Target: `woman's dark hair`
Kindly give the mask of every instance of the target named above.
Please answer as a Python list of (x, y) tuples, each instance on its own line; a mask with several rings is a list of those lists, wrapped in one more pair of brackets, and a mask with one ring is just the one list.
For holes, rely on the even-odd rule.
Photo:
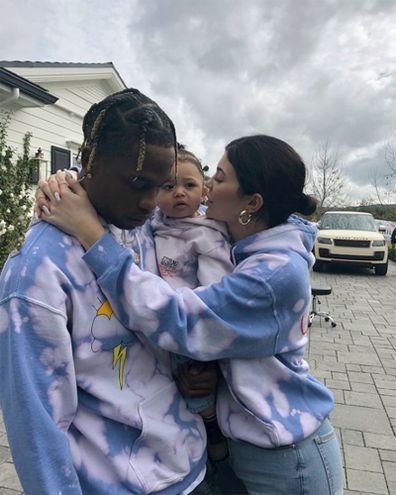
[(226, 147), (227, 156), (235, 171), (242, 193), (248, 195), (259, 193), (263, 198), (264, 203), (262, 207), (256, 214), (257, 218), (262, 218), (270, 228), (285, 222), (290, 214), (298, 212), (304, 215), (311, 215), (316, 209), (317, 203), (314, 198), (303, 193), (306, 176), (306, 168), (303, 161), (293, 148), (283, 141), (276, 138), (264, 135), (256, 135), (237, 139), (229, 143)]
[(173, 146), (176, 154), (177, 150), (177, 145), (175, 129), (172, 121), (156, 102), (141, 93), (137, 89), (129, 88), (109, 96), (100, 102), (91, 106), (84, 118), (83, 123), (84, 142), (81, 150), (88, 152), (87, 163), (85, 169), (86, 174), (90, 174), (96, 154), (124, 154), (130, 152), (131, 146), (138, 144), (138, 157), (136, 171), (142, 170), (146, 151), (146, 144), (151, 144), (163, 146)]
[(187, 161), (193, 163), (199, 171), (202, 176), (203, 177), (204, 177), (204, 173), (209, 170), (209, 166), (203, 166), (202, 163), (193, 153), (186, 149), (185, 145), (178, 143), (177, 146), (177, 160), (178, 162), (182, 162)]

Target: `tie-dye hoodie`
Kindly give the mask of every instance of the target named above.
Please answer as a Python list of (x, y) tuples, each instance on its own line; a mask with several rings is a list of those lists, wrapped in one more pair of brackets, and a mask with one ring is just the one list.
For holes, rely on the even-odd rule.
[[(151, 494), (172, 495), (187, 493), (204, 474), (206, 438), (201, 418), (189, 412), (171, 377), (168, 353), (156, 347), (142, 336), (128, 331), (113, 312), (110, 304), (98, 286), (94, 275), (82, 259), (83, 250), (77, 241), (49, 224), (39, 222), (32, 226), (19, 253), (14, 253), (6, 263), (0, 279), (0, 400), (14, 461), (25, 492), (34, 495), (73, 495), (77, 494), (104, 495)], [(148, 224), (134, 236), (123, 233), (122, 242), (136, 250), (135, 261), (139, 260), (141, 266), (155, 271), (156, 263), (151, 233)]]
[(310, 306), (310, 270), (314, 259), (311, 252), (316, 232), (313, 224), (292, 215), (286, 223), (238, 241), (232, 249), (236, 267), (233, 273), (223, 278), (221, 282), (193, 290), (185, 288), (171, 289), (168, 284), (152, 274), (141, 271), (133, 262), (133, 254), (119, 246), (109, 235), (105, 235), (86, 252), (84, 259), (98, 277), (98, 282), (121, 321), (130, 329), (138, 329), (155, 344), (165, 349), (203, 361), (220, 359), (225, 382), (219, 391), (217, 404), (219, 424), (227, 437), (246, 441), (262, 447), (271, 448), (298, 442), (316, 430), (333, 408), (333, 396), (325, 386), (309, 374), (309, 367), (304, 358), (304, 350), (308, 340), (307, 325)]
[(179, 219), (166, 217), (157, 207), (151, 220), (151, 226), (154, 237), (157, 262), (161, 277), (168, 282), (172, 288), (185, 287), (193, 288), (206, 285), (220, 280), (227, 273), (231, 272), (234, 268), (230, 254), (229, 236), (225, 224), (206, 218), (202, 209), (199, 216)]

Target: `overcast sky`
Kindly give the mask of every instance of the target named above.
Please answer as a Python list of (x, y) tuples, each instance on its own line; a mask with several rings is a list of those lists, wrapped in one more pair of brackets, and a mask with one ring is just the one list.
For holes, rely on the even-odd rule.
[(214, 169), (226, 143), (234, 138), (253, 133), (265, 133), (286, 140), (301, 154), (308, 165), (321, 144), (328, 140), (333, 151), (338, 153), (350, 198), (356, 201), (375, 196), (372, 185), (376, 175), (379, 180), (386, 171), (383, 147), (396, 136), (396, 0), (114, 0), (110, 1), (98, 0), (1, 0), (0, 59), (11, 60), (78, 62), (113, 62), (127, 85), (136, 87), (158, 101), (174, 120), (179, 139)]

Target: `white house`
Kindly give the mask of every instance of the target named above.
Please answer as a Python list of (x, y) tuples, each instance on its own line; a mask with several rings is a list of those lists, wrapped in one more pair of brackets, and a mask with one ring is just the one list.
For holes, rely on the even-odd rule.
[(92, 104), (101, 100), (110, 94), (127, 88), (125, 84), (112, 63), (75, 63), (41, 62), (0, 61), (0, 110), (12, 111), (7, 140), (8, 144), (20, 151), (22, 150), (23, 137), (27, 131), (33, 134), (31, 145), (32, 156), (40, 156), (40, 177), (44, 178), (58, 169), (68, 167), (74, 163), (83, 139), (82, 130), (82, 121), (84, 115)]

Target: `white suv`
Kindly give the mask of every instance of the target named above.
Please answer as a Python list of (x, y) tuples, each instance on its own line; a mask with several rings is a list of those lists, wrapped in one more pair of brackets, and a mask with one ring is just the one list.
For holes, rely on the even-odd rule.
[(374, 268), (376, 275), (386, 275), (388, 267), (388, 255), (387, 244), (382, 234), (378, 232), (372, 215), (368, 213), (349, 211), (333, 211), (324, 213), (318, 225), (319, 230), (314, 247), (314, 252), (316, 260), (314, 267), (314, 271), (319, 271), (325, 266), (331, 263), (335, 263), (350, 264)]

